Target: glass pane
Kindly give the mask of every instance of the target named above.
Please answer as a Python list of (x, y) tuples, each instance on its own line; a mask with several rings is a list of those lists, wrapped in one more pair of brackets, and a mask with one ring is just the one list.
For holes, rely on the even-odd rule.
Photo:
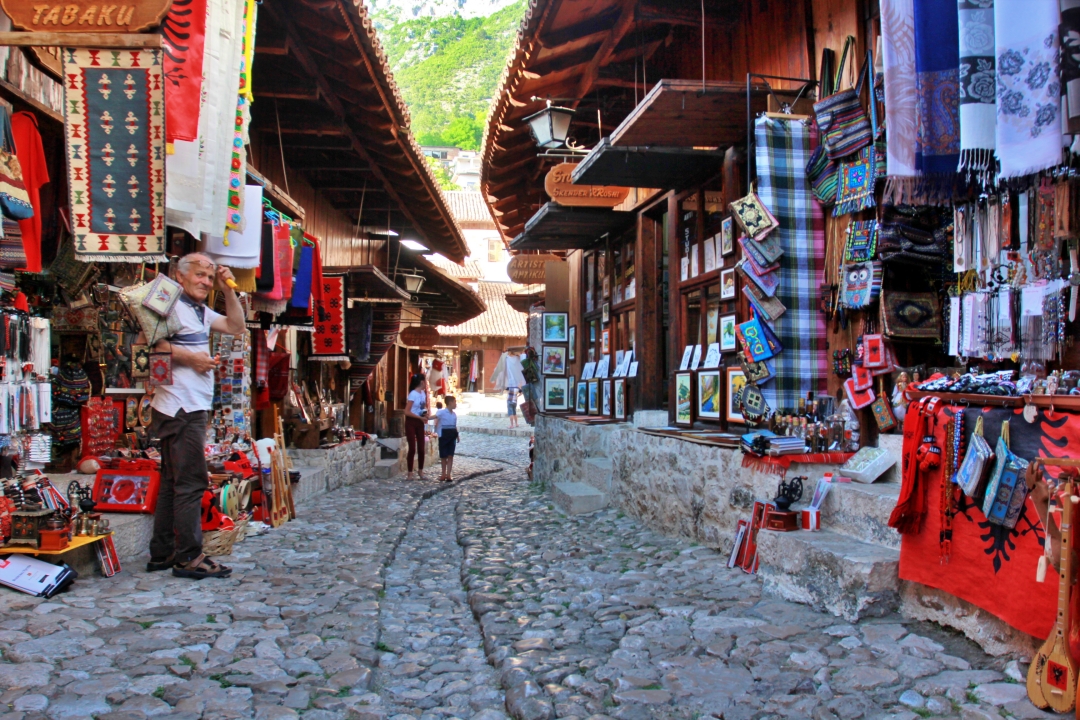
[(695, 291), (685, 296), (685, 320), (684, 325), (685, 345), (693, 345), (702, 344), (701, 331), (702, 296), (701, 291)]
[(719, 286), (710, 286), (708, 289), (706, 319), (706, 344), (710, 344), (718, 342), (717, 335), (718, 322), (720, 311)]

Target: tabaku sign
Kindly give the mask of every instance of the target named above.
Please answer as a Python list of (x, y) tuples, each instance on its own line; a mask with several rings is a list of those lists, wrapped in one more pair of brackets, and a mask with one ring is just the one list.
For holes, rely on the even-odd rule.
[(551, 199), (561, 205), (570, 206), (615, 207), (624, 201), (629, 196), (630, 188), (625, 187), (571, 184), (571, 176), (577, 164), (571, 163), (561, 163), (551, 169), (545, 179), (545, 190)]
[(95, 2), (91, 0), (78, 0), (55, 3), (32, 0), (0, 0), (0, 5), (11, 18), (14, 26), (20, 29), (41, 32), (46, 31), (72, 33), (135, 32), (158, 26), (170, 8), (171, 0), (129, 0), (118, 2)]

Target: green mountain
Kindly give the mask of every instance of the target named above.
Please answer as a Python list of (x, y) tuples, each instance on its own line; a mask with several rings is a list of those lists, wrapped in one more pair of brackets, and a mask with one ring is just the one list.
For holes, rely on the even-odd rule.
[(479, 150), (485, 118), (526, 8), (526, 0), (518, 1), (485, 17), (464, 18), (459, 16), (423, 17), (398, 22), (399, 13), (379, 11), (374, 16), (380, 40), (386, 52), (396, 81), (411, 112), (413, 134), (421, 145), (448, 145), (473, 150)]

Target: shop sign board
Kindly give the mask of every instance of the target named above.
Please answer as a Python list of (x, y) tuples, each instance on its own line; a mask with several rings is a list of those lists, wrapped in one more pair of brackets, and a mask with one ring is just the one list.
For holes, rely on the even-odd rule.
[(615, 207), (623, 202), (629, 196), (630, 188), (626, 187), (572, 184), (571, 176), (576, 166), (576, 163), (560, 163), (551, 169), (545, 179), (545, 191), (554, 202), (566, 206)]
[(24, 30), (40, 32), (83, 33), (121, 32), (131, 33), (154, 27), (160, 24), (170, 8), (171, 0), (124, 0), (114, 3), (92, 0), (67, 0), (63, 2), (42, 2), (38, 0), (0, 0), (0, 5), (11, 18), (15, 27)]

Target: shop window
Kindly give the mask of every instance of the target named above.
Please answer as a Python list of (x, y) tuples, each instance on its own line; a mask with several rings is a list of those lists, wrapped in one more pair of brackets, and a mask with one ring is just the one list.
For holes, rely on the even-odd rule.
[(497, 238), (489, 238), (487, 241), (487, 262), (496, 263), (502, 261), (503, 251), (503, 245), (501, 239)]

